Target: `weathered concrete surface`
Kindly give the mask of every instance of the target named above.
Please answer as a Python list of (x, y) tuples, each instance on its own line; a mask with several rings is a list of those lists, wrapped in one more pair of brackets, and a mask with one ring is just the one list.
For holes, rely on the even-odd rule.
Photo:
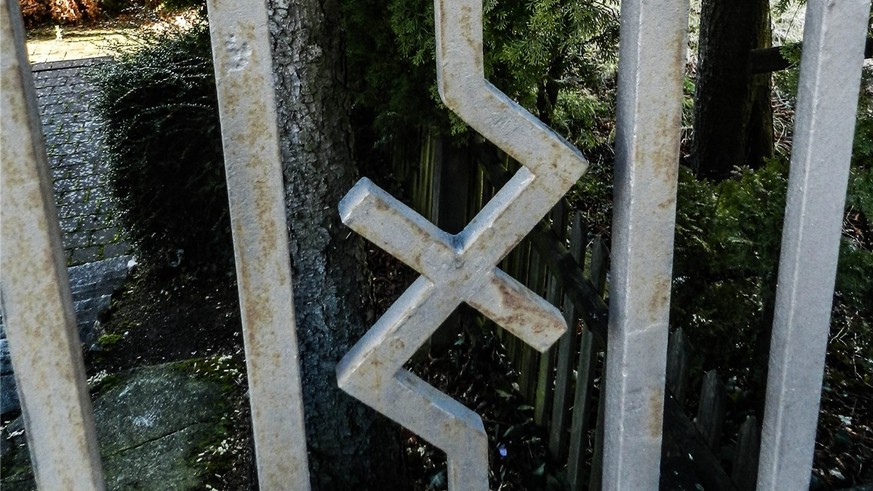
[(843, 222), (846, 189), (849, 177), (856, 113), (871, 2), (867, 0), (808, 3), (788, 186), (775, 303), (757, 486), (761, 490), (806, 489), (810, 484), (809, 470), (813, 462), (819, 413), (822, 379), (825, 366), (834, 288)]
[(43, 138), (39, 134), (39, 118), (35, 91), (23, 50), (24, 32), (18, 2), (0, 0), (0, 45), (12, 48), (0, 60), (0, 102), (5, 120), (0, 129), (0, 267), (2, 271), (2, 305), (7, 339), (12, 352), (21, 403), (25, 410), (24, 424), (29, 435), (36, 481), (45, 489), (75, 489), (85, 491), (102, 491), (104, 487), (90, 401), (88, 397), (82, 356), (77, 337), (74, 315)]
[[(94, 401), (94, 415), (106, 481), (107, 489), (174, 490), (203, 489), (204, 485), (192, 457), (215, 439), (215, 430), (228, 406), (221, 384), (206, 371), (195, 371), (193, 361), (144, 368), (107, 378), (96, 388), (103, 393)], [(0, 485), (4, 490), (35, 490), (32, 478), (21, 417), (2, 430), (2, 479)]]
[(621, 8), (620, 48), (617, 101), (616, 148), (609, 304), (609, 320), (604, 389), (605, 405), (602, 490), (658, 489), (660, 471), (673, 249), (682, 110), (682, 88), (686, 49), (689, 4), (687, 0), (654, 0), (646, 2), (623, 2)]
[[(111, 307), (111, 295), (123, 285), (129, 276), (132, 257), (128, 256), (118, 257), (72, 267), (68, 269), (79, 337), (86, 349), (100, 349), (97, 341), (101, 333), (97, 323), (98, 318)], [(8, 344), (6, 339), (2, 315), (0, 313), (0, 414), (6, 414), (20, 409)]]
[(265, 490), (290, 489), (305, 491), (310, 489), (305, 431), (299, 355), (292, 286), (292, 275), (277, 121), (267, 9), (265, 2), (226, 2), (210, 1), (208, 7), (232, 228), (253, 431), (260, 488)]

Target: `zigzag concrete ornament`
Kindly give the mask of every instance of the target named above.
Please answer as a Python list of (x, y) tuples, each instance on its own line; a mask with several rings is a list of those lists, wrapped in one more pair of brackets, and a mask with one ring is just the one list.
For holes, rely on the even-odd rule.
[(587, 170), (588, 164), (580, 152), (483, 78), (482, 0), (435, 0), (435, 12), (438, 86), (443, 102), (465, 122), (523, 165), (515, 175), (457, 236), (446, 233), (366, 179), (359, 181), (339, 203), (341, 218), (347, 226), (422, 274), (338, 364), (337, 375), (340, 388), (445, 451), (448, 458), (448, 482), (450, 490), (488, 490), (488, 446), (481, 417), (401, 367), (422, 346), (443, 321), (464, 301), (539, 351), (547, 350), (567, 328), (560, 311), (495, 266), (506, 256)]

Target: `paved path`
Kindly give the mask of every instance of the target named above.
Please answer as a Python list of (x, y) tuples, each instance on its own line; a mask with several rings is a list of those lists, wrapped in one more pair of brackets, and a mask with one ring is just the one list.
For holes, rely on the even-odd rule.
[(46, 150), (51, 168), (58, 212), (68, 264), (76, 265), (119, 256), (128, 252), (129, 246), (121, 240), (120, 231), (114, 220), (116, 213), (110, 204), (102, 178), (108, 170), (101, 145), (95, 117), (90, 110), (94, 95), (94, 89), (84, 76), (84, 72), (105, 61), (105, 57), (53, 62), (36, 64), (32, 67), (46, 144)]
[(28, 39), (27, 44), (29, 59), (32, 64), (59, 61), (77, 60), (96, 57), (111, 56), (115, 53), (113, 46), (119, 43), (129, 43), (133, 30), (91, 30), (87, 31), (78, 31), (53, 39)]

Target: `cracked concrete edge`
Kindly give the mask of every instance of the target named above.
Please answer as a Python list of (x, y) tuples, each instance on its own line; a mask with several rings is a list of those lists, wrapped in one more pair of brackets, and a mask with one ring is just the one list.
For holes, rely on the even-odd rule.
[[(228, 414), (228, 399), (224, 397), (222, 385), (207, 372), (198, 371), (197, 364), (208, 367), (208, 359), (196, 359), (140, 368), (114, 375), (114, 379), (95, 384), (91, 392), (99, 391), (95, 403), (95, 417), (106, 474), (108, 489), (128, 489), (145, 479), (158, 479), (161, 483), (170, 485), (169, 489), (199, 489), (201, 483), (196, 479), (198, 470), (190, 462), (191, 457), (208, 444), (210, 432), (214, 431), (223, 415)], [(4, 490), (35, 489), (21, 418), (17, 418), (2, 429), (2, 486)], [(122, 431), (137, 426), (137, 420), (162, 409), (165, 413), (182, 414), (182, 419), (170, 429), (162, 430), (119, 448), (110, 441)], [(193, 405), (189, 411), (173, 406), (174, 400), (168, 400), (166, 395), (174, 391), (166, 389), (168, 385), (176, 387)], [(151, 403), (137, 412), (132, 410), (124, 394), (137, 390), (144, 392), (138, 395)], [(107, 410), (118, 411), (114, 429), (108, 427)], [(152, 387), (136, 387), (137, 381), (151, 380)], [(175, 455), (168, 457), (175, 450)]]

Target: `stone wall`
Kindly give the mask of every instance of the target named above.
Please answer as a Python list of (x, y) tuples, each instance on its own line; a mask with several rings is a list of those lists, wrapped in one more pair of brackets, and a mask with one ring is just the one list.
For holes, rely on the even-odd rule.
[(87, 79), (87, 71), (97, 64), (105, 62), (107, 57), (36, 64), (32, 66), (39, 107), (46, 143), (46, 150), (51, 168), (58, 211), (68, 265), (76, 265), (128, 254), (129, 248), (113, 218), (115, 214), (102, 181), (108, 171), (95, 118), (89, 109), (94, 97), (94, 89)]

